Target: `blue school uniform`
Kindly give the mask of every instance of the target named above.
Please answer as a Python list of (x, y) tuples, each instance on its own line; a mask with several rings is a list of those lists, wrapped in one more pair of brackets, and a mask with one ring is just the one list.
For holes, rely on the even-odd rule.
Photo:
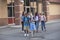
[(30, 29), (31, 31), (36, 30), (35, 23), (34, 22), (30, 22)]
[(23, 18), (24, 24), (24, 29), (28, 29), (29, 27), (29, 17), (25, 17)]
[(33, 15), (30, 19), (30, 30), (32, 31), (36, 30), (36, 26), (34, 20), (34, 19)]

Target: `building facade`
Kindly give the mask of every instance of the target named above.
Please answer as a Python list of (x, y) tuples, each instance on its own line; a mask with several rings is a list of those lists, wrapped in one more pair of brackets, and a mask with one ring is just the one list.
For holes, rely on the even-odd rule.
[[(16, 24), (15, 25), (20, 25), (21, 24), (21, 18), (20, 17), (22, 15), (23, 12), (32, 12), (33, 14), (38, 11), (38, 13), (42, 13), (42, 10), (44, 10), (46, 12), (46, 16), (48, 21), (50, 21), (50, 20), (60, 19), (60, 0), (49, 0), (47, 1), (47, 0), (45, 0), (45, 2), (42, 3), (42, 1), (44, 1), (44, 0), (38, 0), (38, 1), (35, 0), (30, 0), (29, 1), (27, 0), (23, 2), (22, 0), (0, 0), (0, 25)], [(39, 2), (37, 3), (37, 2)], [(27, 4), (28, 3), (28, 4)], [(44, 4), (43, 3), (44, 3)], [(38, 4), (38, 5), (37, 5)], [(44, 8), (43, 8), (44, 7)]]

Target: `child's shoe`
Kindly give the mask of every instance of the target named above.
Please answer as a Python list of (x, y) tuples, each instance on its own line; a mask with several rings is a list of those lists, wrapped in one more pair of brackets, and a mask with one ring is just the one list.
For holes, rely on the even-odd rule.
[(27, 36), (27, 34), (24, 34), (24, 36)]

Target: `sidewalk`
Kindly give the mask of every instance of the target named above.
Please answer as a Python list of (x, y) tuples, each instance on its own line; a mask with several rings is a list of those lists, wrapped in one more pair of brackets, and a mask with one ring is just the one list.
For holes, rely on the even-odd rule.
[[(0, 27), (1, 28), (11, 27), (15, 27), (18, 28), (22, 27), (22, 25), (18, 25), (10, 24), (11, 25), (1, 26)], [(46, 24), (57, 23), (55, 22), (60, 22), (60, 19), (55, 19), (57, 20), (51, 20), (46, 22)]]
[(60, 22), (60, 19), (55, 19), (57, 20), (51, 20), (46, 22), (46, 24), (51, 23), (53, 23)]

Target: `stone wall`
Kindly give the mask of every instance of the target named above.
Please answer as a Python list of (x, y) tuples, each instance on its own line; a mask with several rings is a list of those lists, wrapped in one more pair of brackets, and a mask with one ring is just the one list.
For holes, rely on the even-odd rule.
[(60, 4), (50, 4), (49, 7), (48, 13), (49, 11), (48, 16), (48, 20), (51, 20), (60, 19)]
[(7, 8), (7, 0), (0, 0), (0, 25), (7, 25), (8, 24), (8, 20), (7, 17), (8, 19)]

